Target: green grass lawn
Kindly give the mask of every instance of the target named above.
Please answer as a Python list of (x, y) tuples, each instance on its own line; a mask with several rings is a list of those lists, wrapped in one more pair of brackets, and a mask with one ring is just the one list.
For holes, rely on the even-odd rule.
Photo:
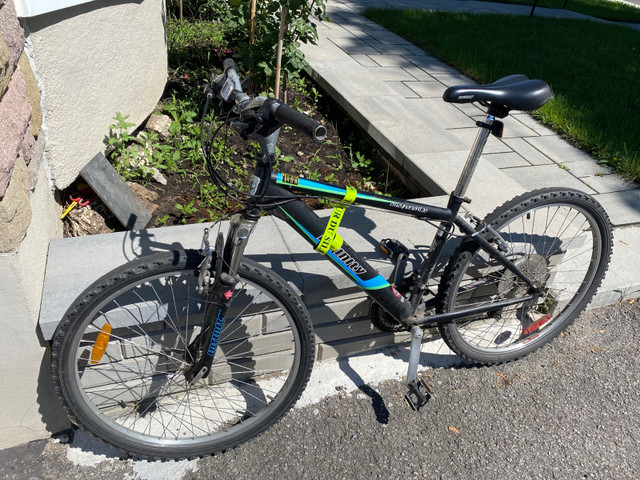
[[(565, 9), (591, 16), (607, 20), (640, 23), (640, 9), (623, 3), (605, 0), (568, 0)], [(541, 7), (562, 9), (566, 0), (539, 0), (536, 8)], [(534, 0), (480, 0), (482, 1), (533, 6)]]
[(543, 79), (551, 85), (555, 98), (535, 113), (540, 120), (560, 133), (579, 147), (593, 154), (601, 163), (609, 165), (617, 172), (637, 182), (640, 177), (640, 31), (629, 28), (589, 21), (533, 17), (484, 15), (408, 10), (368, 9), (365, 15), (481, 83), (489, 83), (509, 74), (522, 73), (530, 77)]

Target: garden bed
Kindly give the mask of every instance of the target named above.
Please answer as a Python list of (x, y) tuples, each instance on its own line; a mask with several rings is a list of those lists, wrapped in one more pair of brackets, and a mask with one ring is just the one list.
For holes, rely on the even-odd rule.
[[(188, 78), (174, 73), (169, 80), (163, 101), (159, 104), (157, 112), (167, 117), (174, 128), (167, 139), (153, 132), (127, 134), (124, 128), (117, 132), (118, 120), (112, 127), (111, 138), (118, 138), (120, 143), (137, 145), (139, 152), (173, 161), (160, 160), (150, 165), (159, 167), (165, 182), (159, 183), (146, 174), (136, 179), (132, 173), (137, 168), (120, 164), (119, 171), (128, 180), (130, 186), (153, 215), (147, 227), (155, 227), (213, 221), (241, 209), (241, 205), (225, 196), (213, 185), (205, 168), (199, 140), (199, 122), (204, 101), (201, 88)], [(276, 170), (283, 173), (395, 196), (411, 196), (399, 177), (393, 172), (384, 156), (371, 145), (356, 126), (326, 94), (322, 94), (309, 78), (286, 91), (288, 104), (307, 114), (327, 128), (327, 140), (320, 144), (288, 126), (281, 128), (278, 144)], [(253, 168), (254, 149), (230, 129), (219, 136), (216, 166), (229, 183), (246, 192)], [(89, 206), (72, 210), (65, 219), (65, 236), (105, 233), (124, 229), (99, 200), (94, 200)], [(305, 199), (312, 208), (326, 208), (326, 204), (314, 199)], [(75, 183), (64, 194), (65, 199), (78, 188)], [(131, 151), (131, 145), (119, 145), (121, 152)], [(127, 158), (127, 165), (134, 160)]]

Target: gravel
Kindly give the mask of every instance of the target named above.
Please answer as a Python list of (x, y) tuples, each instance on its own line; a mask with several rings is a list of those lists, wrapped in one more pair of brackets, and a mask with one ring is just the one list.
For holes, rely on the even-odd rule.
[(364, 385), (352, 391), (342, 388), (318, 403), (294, 409), (279, 424), (257, 438), (226, 453), (191, 461), (173, 462), (144, 462), (118, 458), (116, 453), (78, 432), (70, 445), (50, 440), (0, 452), (0, 478), (17, 479), (91, 478), (96, 479), (204, 479), (213, 478), (254, 479), (466, 478), (481, 479), (615, 479), (638, 478), (640, 465), (640, 373), (638, 367), (640, 302), (624, 303), (588, 312), (550, 345), (515, 363), (491, 367), (428, 368), (422, 373), (436, 392), (422, 415), (411, 411), (403, 401), (405, 388), (401, 381), (387, 380), (375, 385)]

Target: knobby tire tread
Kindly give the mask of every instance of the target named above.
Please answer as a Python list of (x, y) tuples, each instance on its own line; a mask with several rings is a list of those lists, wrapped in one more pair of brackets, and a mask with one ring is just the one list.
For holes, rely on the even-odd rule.
[[(586, 193), (572, 189), (551, 187), (528, 192), (504, 203), (485, 217), (485, 223), (495, 228), (505, 223), (510, 219), (542, 202), (553, 200), (560, 202), (579, 204), (592, 214), (602, 236), (603, 250), (595, 276), (579, 305), (562, 323), (562, 328), (556, 328), (555, 334), (544, 336), (544, 341), (531, 343), (534, 348), (526, 349), (519, 354), (505, 358), (482, 359), (469, 355), (457, 345), (457, 340), (451, 333), (450, 329), (455, 328), (453, 323), (440, 325), (439, 331), (448, 347), (465, 361), (472, 364), (493, 365), (507, 363), (527, 355), (550, 342), (572, 323), (586, 308), (599, 288), (608, 269), (613, 242), (613, 234), (608, 215), (599, 203)], [(458, 247), (452, 256), (443, 273), (436, 298), (436, 309), (438, 313), (446, 312), (457, 293), (458, 277), (464, 274), (469, 264), (469, 257), (473, 257), (480, 248), (472, 239), (466, 239)]]
[(57, 328), (52, 341), (50, 364), (54, 390), (61, 402), (72, 423), (82, 428), (92, 436), (127, 454), (131, 458), (156, 460), (186, 458), (197, 458), (225, 451), (249, 440), (260, 434), (282, 418), (296, 404), (307, 384), (312, 370), (315, 357), (315, 339), (309, 313), (299, 297), (279, 275), (254, 261), (244, 258), (239, 269), (239, 276), (247, 272), (249, 278), (260, 278), (263, 284), (272, 286), (292, 310), (291, 314), (298, 317), (297, 325), (300, 335), (302, 350), (301, 360), (305, 365), (298, 374), (294, 382), (296, 394), (256, 430), (249, 436), (232, 444), (219, 446), (213, 450), (186, 452), (166, 452), (156, 449), (145, 451), (132, 451), (128, 448), (105, 438), (79, 417), (70, 405), (65, 394), (66, 371), (61, 364), (61, 351), (66, 338), (70, 336), (73, 330), (82, 320), (82, 314), (89, 310), (93, 303), (125, 286), (132, 278), (141, 281), (146, 277), (165, 271), (171, 271), (182, 265), (184, 269), (197, 268), (203, 257), (198, 251), (192, 250), (158, 253), (139, 258), (115, 269), (98, 279), (84, 291), (67, 311)]

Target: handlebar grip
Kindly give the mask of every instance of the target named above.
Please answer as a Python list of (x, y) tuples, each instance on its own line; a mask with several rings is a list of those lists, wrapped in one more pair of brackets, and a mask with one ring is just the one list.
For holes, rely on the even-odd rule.
[(227, 70), (232, 69), (237, 72), (237, 69), (234, 60), (231, 58), (226, 58), (223, 62), (223, 69), (224, 73), (227, 73)]
[(283, 103), (281, 103), (276, 108), (274, 114), (277, 119), (281, 122), (297, 129), (306, 134), (314, 140), (318, 142), (323, 142), (326, 138), (326, 128), (306, 115), (294, 109)]
[(235, 90), (242, 92), (242, 88), (240, 80), (234, 60), (231, 58), (226, 58), (223, 62), (223, 70), (226, 77), (230, 79), (233, 83)]

